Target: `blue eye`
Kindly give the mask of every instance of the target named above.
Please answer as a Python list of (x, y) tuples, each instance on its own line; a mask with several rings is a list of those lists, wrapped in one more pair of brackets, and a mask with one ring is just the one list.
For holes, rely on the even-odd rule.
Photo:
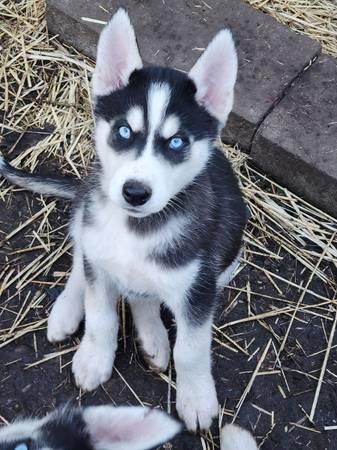
[(28, 446), (24, 443), (18, 445), (13, 449), (16, 450), (28, 450)]
[(129, 127), (125, 126), (120, 126), (118, 130), (119, 136), (126, 140), (130, 139), (131, 137), (131, 129)]
[(173, 150), (179, 150), (183, 148), (184, 144), (183, 140), (179, 137), (174, 137), (170, 139), (169, 143), (169, 147)]

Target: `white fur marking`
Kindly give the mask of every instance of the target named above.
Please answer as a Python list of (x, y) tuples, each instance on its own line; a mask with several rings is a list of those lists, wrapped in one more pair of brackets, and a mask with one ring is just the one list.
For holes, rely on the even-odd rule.
[(199, 268), (199, 261), (193, 261), (182, 268), (164, 270), (154, 261), (148, 258), (151, 253), (156, 250), (160, 252), (172, 244), (177, 236), (181, 236), (184, 231), (184, 226), (187, 222), (186, 218), (182, 219), (174, 218), (168, 222), (165, 226), (156, 232), (143, 236), (131, 233), (127, 225), (127, 214), (120, 209), (112, 208), (108, 205), (104, 208), (97, 208), (95, 216), (96, 222), (93, 227), (85, 228), (80, 236), (81, 241), (84, 248), (84, 252), (96, 267), (109, 274), (122, 294), (127, 295), (129, 291), (157, 296), (170, 302), (174, 301), (175, 290), (183, 289), (183, 293), (188, 288)]
[(137, 106), (133, 106), (128, 112), (126, 116), (127, 121), (134, 132), (139, 132), (143, 130), (144, 128), (144, 113), (141, 107)]
[(56, 300), (48, 319), (47, 339), (51, 342), (58, 342), (62, 341), (74, 333), (77, 329), (84, 315), (84, 291), (85, 279), (83, 271), (83, 264), (81, 252), (75, 246), (73, 260), (73, 267), (68, 280), (64, 289)]
[(168, 85), (163, 83), (153, 83), (150, 88), (148, 94), (148, 117), (149, 133), (149, 137), (148, 141), (151, 141), (155, 132), (162, 122), (164, 118), (169, 100), (170, 96), (170, 89)]
[(188, 429), (195, 432), (198, 426), (202, 429), (208, 429), (218, 412), (218, 404), (214, 381), (211, 372), (211, 332), (212, 320), (207, 321), (204, 325), (196, 327), (189, 324), (185, 317), (175, 314), (177, 325), (177, 338), (174, 350), (174, 359), (177, 376), (177, 392), (176, 407), (179, 415), (184, 421)]
[(171, 116), (167, 117), (163, 124), (161, 132), (161, 135), (166, 139), (168, 139), (176, 134), (179, 130), (180, 126), (180, 122), (177, 116), (173, 115), (169, 115)]
[(141, 344), (142, 350), (150, 367), (156, 370), (165, 371), (168, 365), (170, 357), (170, 344), (168, 338), (168, 333), (162, 322), (160, 315), (160, 301), (157, 299), (141, 298), (133, 297), (131, 293), (128, 298), (132, 313), (134, 324), (137, 330), (138, 338)]
[(221, 450), (258, 450), (257, 445), (252, 435), (246, 430), (236, 425), (232, 424), (228, 424), (222, 429), (221, 436)]
[(34, 439), (38, 432), (39, 428), (47, 422), (49, 417), (47, 416), (41, 419), (23, 420), (17, 423), (14, 423), (7, 426), (0, 427), (0, 444), (4, 442), (10, 442), (24, 440), (31, 438)]
[(85, 314), (86, 318), (85, 327), (85, 333), (79, 347), (74, 356), (72, 368), (77, 385), (86, 391), (90, 391), (96, 388), (110, 378), (114, 361), (117, 345), (118, 319), (116, 310), (117, 292), (109, 282), (109, 289), (108, 291), (105, 277), (97, 274), (92, 286), (87, 285), (85, 295)]

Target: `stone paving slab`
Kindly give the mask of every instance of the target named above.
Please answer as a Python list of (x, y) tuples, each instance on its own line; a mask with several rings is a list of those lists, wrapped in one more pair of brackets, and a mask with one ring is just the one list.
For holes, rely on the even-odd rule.
[(337, 60), (327, 55), (321, 55), (309, 69), (301, 76), (283, 99), (265, 120), (256, 134), (252, 147), (251, 155), (256, 163), (280, 182), (331, 214), (337, 217)]
[(225, 142), (239, 143), (241, 148), (249, 151), (254, 134), (264, 118), (282, 96), (286, 88), (320, 51), (319, 43), (292, 31), (269, 16), (250, 7), (240, 0), (208, 0), (207, 3), (196, 0), (126, 0), (122, 2), (111, 0), (101, 0), (97, 2), (90, 0), (47, 0), (47, 18), (50, 33), (59, 35), (60, 39), (72, 45), (94, 59), (98, 35), (103, 26), (83, 21), (81, 17), (88, 17), (107, 21), (119, 5), (127, 8), (135, 27), (143, 58), (147, 63), (172, 66), (182, 70), (189, 70), (199, 55), (200, 49), (204, 48), (218, 30), (228, 26), (233, 32), (237, 45), (239, 57), (239, 74), (236, 90), (235, 104), (224, 133)]

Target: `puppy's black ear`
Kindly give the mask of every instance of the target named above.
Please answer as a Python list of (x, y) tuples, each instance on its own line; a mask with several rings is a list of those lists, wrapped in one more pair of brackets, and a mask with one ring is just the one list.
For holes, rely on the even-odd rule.
[(159, 410), (139, 407), (122, 407), (100, 406), (98, 407), (89, 407), (83, 410), (83, 415), (91, 440), (95, 450), (145, 450), (150, 449), (164, 443), (180, 431), (180, 424), (163, 412)]
[(189, 77), (193, 80), (197, 88), (196, 99), (211, 115), (218, 119), (223, 127), (231, 110), (233, 105), (234, 89), (237, 73), (237, 56), (232, 36), (228, 29), (219, 32), (210, 43), (193, 67), (189, 73)]
[(98, 44), (96, 65), (93, 76), (92, 83), (92, 87), (94, 96), (99, 96), (108, 94), (117, 89), (123, 88), (128, 82), (130, 76), (133, 71), (142, 67), (142, 63), (137, 44), (134, 29), (127, 13), (124, 9), (120, 8), (114, 15), (108, 24), (101, 33)]

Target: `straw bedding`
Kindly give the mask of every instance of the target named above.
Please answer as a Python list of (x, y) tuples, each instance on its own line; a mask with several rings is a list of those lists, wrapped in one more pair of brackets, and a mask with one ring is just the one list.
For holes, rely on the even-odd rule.
[(250, 5), (269, 14), (279, 21), (287, 25), (294, 30), (300, 33), (304, 34), (321, 42), (323, 52), (337, 56), (337, 6), (335, 0), (245, 0)]
[[(289, 448), (295, 445), (311, 448), (331, 448), (336, 432), (337, 343), (334, 339), (337, 316), (337, 221), (277, 184), (256, 169), (248, 157), (234, 148), (219, 144), (235, 168), (252, 214), (245, 237), (246, 247), (237, 276), (225, 293), (214, 329), (214, 371), (217, 381), (221, 406), (220, 422), (207, 435), (184, 435), (172, 448), (217, 449), (221, 421), (235, 420), (253, 430), (263, 448)], [(78, 336), (58, 348), (49, 345), (45, 338), (47, 312), (68, 276), (71, 248), (67, 235), (68, 204), (26, 193), (2, 181), (0, 188), (0, 418), (5, 422), (20, 412), (39, 413), (70, 397), (80, 402), (110, 401), (160, 405), (169, 411), (174, 410), (174, 373), (151, 375), (138, 354), (127, 307), (122, 300), (120, 307), (121, 324), (120, 349), (113, 379), (94, 394), (84, 395), (76, 390), (69, 375), (71, 357), (79, 341)], [(33, 170), (57, 170), (80, 177), (84, 174), (93, 156), (89, 79), (94, 65), (91, 61), (47, 35), (43, 0), (0, 0), (0, 72), (1, 150), (15, 165)], [(320, 39), (326, 52), (337, 55), (337, 43), (330, 38), (336, 33), (336, 7), (329, 1), (312, 1), (308, 10), (308, 0), (248, 1), (300, 31)], [(167, 323), (174, 334), (174, 322), (167, 316)]]

